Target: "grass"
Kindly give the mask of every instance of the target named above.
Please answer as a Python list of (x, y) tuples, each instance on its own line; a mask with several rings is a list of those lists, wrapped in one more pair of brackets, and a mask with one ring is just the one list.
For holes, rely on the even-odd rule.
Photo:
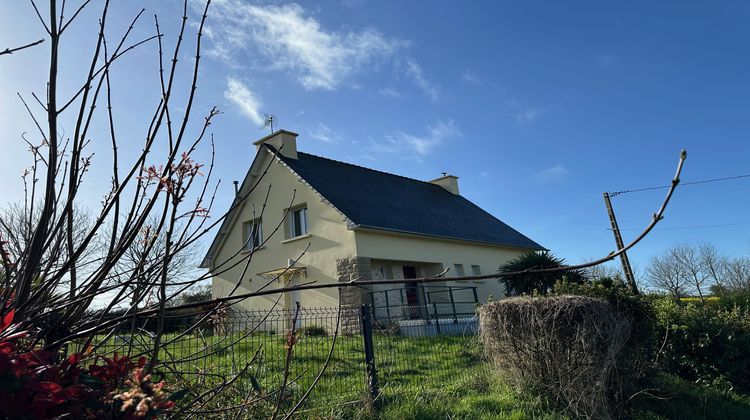
[[(464, 337), (435, 337), (413, 338), (397, 336), (375, 335), (374, 344), (380, 383), (380, 397), (372, 404), (363, 404), (366, 399), (362, 337), (356, 336), (339, 336), (332, 361), (305, 405), (301, 418), (350, 419), (565, 419), (564, 413), (542, 398), (520, 393), (498, 379), (499, 375), (490, 371), (478, 356), (478, 346), (475, 340)], [(253, 380), (264, 390), (277, 390), (282, 375), (286, 340), (282, 335), (256, 334), (245, 337), (239, 334), (231, 334), (225, 337), (211, 336), (190, 338), (167, 346), (166, 355), (175, 359), (192, 356), (197, 360), (183, 362), (178, 368), (187, 374), (182, 378), (199, 378), (188, 373), (198, 371), (229, 374), (237, 371), (259, 350), (259, 359), (243, 382), (248, 390)], [(661, 376), (654, 379), (655, 392), (634, 399), (626, 412), (628, 417), (643, 420), (670, 419), (702, 419), (711, 418), (734, 419), (750, 418), (750, 396), (698, 386), (671, 376)], [(295, 381), (288, 387), (288, 393), (296, 399), (306, 390), (325, 361), (332, 339), (325, 336), (303, 336), (295, 346), (290, 372)], [(110, 352), (124, 343), (109, 339), (104, 349)], [(146, 349), (151, 340), (144, 335), (136, 347)], [(237, 340), (230, 351), (219, 351), (222, 346)], [(166, 374), (167, 384), (174, 378)], [(222, 403), (232, 405), (231, 398)]]
[[(381, 386), (381, 399), (385, 401), (394, 400), (423, 391), (427, 393), (442, 389), (443, 384), (473, 375), (482, 369), (475, 338), (445, 336), (416, 338), (376, 334), (373, 338), (377, 371)], [(195, 379), (200, 375), (190, 375), (191, 372), (221, 373), (230, 376), (240, 370), (257, 352), (258, 356), (245, 379), (248, 385), (255, 381), (264, 390), (272, 391), (278, 389), (282, 379), (286, 354), (286, 340), (284, 336), (265, 333), (247, 335), (236, 333), (225, 336), (189, 336), (165, 346), (162, 359), (180, 360), (187, 357), (193, 360), (169, 364), (171, 368), (185, 373), (183, 380)], [(367, 392), (365, 377), (363, 341), (360, 335), (338, 337), (331, 361), (306, 403), (306, 407), (330, 406), (355, 401), (360, 403)], [(331, 336), (302, 335), (295, 345), (289, 373), (294, 380), (288, 387), (288, 393), (293, 397), (299, 397), (306, 391), (324, 364), (332, 342)], [(111, 354), (116, 350), (123, 354), (126, 343), (119, 339), (110, 338), (97, 353)], [(151, 343), (150, 337), (144, 335), (134, 338), (135, 353), (148, 351)], [(164, 377), (167, 383), (177, 381), (173, 375), (167, 373)], [(169, 342), (176, 335), (166, 334), (163, 341)], [(232, 342), (231, 348), (223, 349)]]
[(634, 402), (633, 418), (644, 420), (669, 419), (683, 419), (687, 420), (698, 419), (750, 419), (750, 396), (731, 391), (723, 391), (710, 387), (702, 387), (674, 376), (662, 375), (654, 379), (654, 385), (657, 390), (649, 397), (640, 398)]

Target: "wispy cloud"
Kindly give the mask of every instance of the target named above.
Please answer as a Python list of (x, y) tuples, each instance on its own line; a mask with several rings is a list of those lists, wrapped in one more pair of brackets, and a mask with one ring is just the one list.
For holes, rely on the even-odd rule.
[(217, 0), (213, 7), (212, 22), (206, 34), (210, 41), (209, 53), (214, 57), (231, 63), (236, 60), (237, 52), (258, 53), (266, 60), (265, 67), (291, 72), (305, 89), (335, 89), (352, 78), (354, 74), (381, 59), (391, 56), (399, 49), (407, 45), (405, 41), (389, 38), (373, 29), (335, 31), (325, 28), (302, 7), (296, 4), (259, 6), (236, 0)]
[(545, 183), (554, 182), (561, 180), (566, 177), (569, 173), (568, 169), (562, 164), (558, 164), (551, 167), (542, 170), (536, 174), (535, 179), (539, 182)]
[(434, 102), (438, 100), (440, 95), (440, 89), (429, 81), (427, 79), (424, 75), (422, 67), (413, 59), (408, 59), (406, 62), (406, 72), (413, 80), (420, 89)]
[(469, 70), (467, 69), (462, 73), (461, 80), (463, 81), (477, 86), (481, 86), (485, 84), (484, 80), (483, 80), (478, 76)]
[(379, 89), (378, 93), (383, 96), (393, 98), (400, 98), (404, 95), (402, 93), (391, 86), (387, 86), (387, 87)]
[(541, 115), (545, 113), (545, 110), (541, 108), (529, 106), (522, 103), (516, 100), (508, 100), (508, 105), (511, 110), (511, 114), (515, 120), (519, 123), (524, 124), (532, 123), (536, 121)]
[(318, 123), (318, 124), (314, 129), (309, 130), (308, 135), (312, 138), (328, 143), (338, 143), (341, 141), (342, 137), (337, 133), (332, 130), (326, 125), (322, 123)]
[(227, 81), (227, 85), (224, 94), (225, 99), (237, 107), (239, 112), (251, 120), (254, 124), (259, 125), (263, 124), (264, 120), (260, 113), (259, 109), (261, 105), (260, 102), (247, 86), (237, 79), (229, 78)]
[(434, 125), (428, 126), (424, 135), (416, 135), (405, 133), (400, 131), (387, 135), (383, 141), (372, 145), (370, 149), (375, 152), (394, 154), (398, 154), (418, 160), (432, 152), (436, 147), (452, 138), (460, 137), (463, 134), (451, 119), (447, 122), (439, 121)]

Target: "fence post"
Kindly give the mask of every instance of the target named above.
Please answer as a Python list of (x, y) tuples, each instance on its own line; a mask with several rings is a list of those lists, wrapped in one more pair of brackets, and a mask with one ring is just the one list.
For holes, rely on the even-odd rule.
[(433, 305), (433, 312), (436, 330), (436, 332), (439, 336), (440, 332), (440, 321), (437, 308), (437, 303), (433, 302), (432, 307)]
[(370, 305), (364, 304), (361, 307), (360, 315), (362, 327), (362, 332), (364, 345), (366, 377), (368, 390), (371, 396), (373, 401), (377, 399), (379, 391), (378, 386), (377, 372), (375, 364), (375, 358), (373, 342), (372, 329), (371, 309)]
[(455, 302), (453, 292), (453, 287), (449, 287), (449, 292), (450, 300), (452, 308), (453, 313), (454, 323), (457, 323), (457, 316)]

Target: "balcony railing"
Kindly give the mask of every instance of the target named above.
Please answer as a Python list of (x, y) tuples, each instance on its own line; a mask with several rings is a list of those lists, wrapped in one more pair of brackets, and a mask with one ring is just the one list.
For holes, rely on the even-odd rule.
[(405, 282), (405, 286), (383, 290), (374, 290), (369, 292), (370, 303), (373, 307), (375, 321), (390, 321), (408, 319), (424, 319), (428, 320), (451, 319), (457, 323), (460, 318), (471, 317), (475, 315), (474, 309), (478, 301), (477, 287), (467, 286), (437, 286), (409, 285)]

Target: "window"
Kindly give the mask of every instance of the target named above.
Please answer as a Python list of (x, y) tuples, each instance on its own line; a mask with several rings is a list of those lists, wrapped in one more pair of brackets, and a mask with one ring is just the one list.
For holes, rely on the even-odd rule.
[(307, 212), (306, 206), (295, 208), (296, 209), (291, 209), (288, 215), (287, 232), (287, 238), (293, 238), (304, 235), (308, 233)]
[(461, 277), (465, 276), (465, 272), (464, 269), (463, 264), (454, 264), (454, 269), (456, 278), (457, 277)]
[(471, 267), (472, 271), (472, 275), (476, 276), (480, 276), (481, 274), (481, 269), (479, 265), (472, 265)]
[(244, 249), (250, 251), (259, 247), (263, 241), (262, 224), (260, 219), (255, 219), (257, 220), (249, 221), (244, 223), (243, 236)]

